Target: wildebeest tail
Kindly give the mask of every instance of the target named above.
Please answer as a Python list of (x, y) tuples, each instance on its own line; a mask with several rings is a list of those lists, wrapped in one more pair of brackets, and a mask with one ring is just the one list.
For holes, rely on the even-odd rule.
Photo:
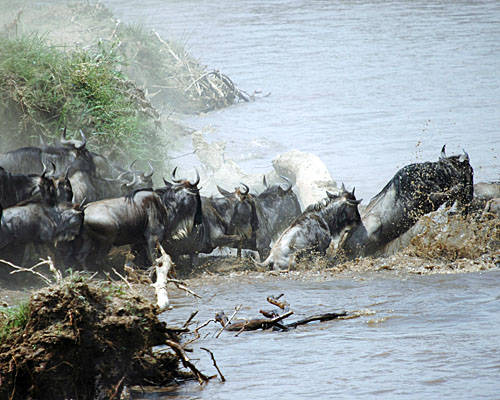
[(268, 267), (271, 263), (272, 265), (272, 254), (269, 254), (269, 255), (266, 260), (265, 260), (262, 262), (255, 260), (251, 255), (250, 258), (254, 263), (256, 266), (263, 267)]

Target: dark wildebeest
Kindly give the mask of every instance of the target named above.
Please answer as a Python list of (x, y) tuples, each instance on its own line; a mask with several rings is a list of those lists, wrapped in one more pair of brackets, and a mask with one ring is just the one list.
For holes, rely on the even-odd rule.
[(25, 147), (7, 152), (0, 155), (0, 165), (10, 172), (30, 174), (30, 173), (39, 174), (45, 169), (44, 165), (50, 165), (51, 161), (56, 167), (56, 171), (65, 171), (77, 159), (86, 164), (86, 168), (95, 171), (95, 165), (93, 161), (92, 156), (86, 148), (86, 139), (82, 131), (82, 141), (73, 140), (69, 140), (65, 138), (66, 130), (62, 134), (59, 145), (55, 146), (51, 146), (43, 145), (43, 147)]
[(112, 246), (131, 245), (133, 249), (138, 255), (138, 263), (152, 265), (155, 258), (157, 243), (161, 243), (168, 237), (181, 237), (189, 235), (194, 225), (201, 222), (201, 202), (197, 186), (199, 179), (199, 174), (196, 182), (192, 183), (187, 180), (182, 180), (175, 184), (166, 183), (166, 187), (157, 189), (139, 189), (123, 197), (102, 200), (88, 204), (85, 209), (85, 218), (82, 233), (75, 241), (72, 258), (79, 266), (95, 268), (101, 265), (109, 252)]
[(249, 194), (249, 187), (243, 184), (244, 190), (237, 187), (233, 193), (227, 191), (219, 187), (222, 198), (211, 198), (201, 197), (202, 213), (202, 222), (186, 237), (170, 237), (164, 247), (169, 249), (169, 254), (176, 258), (182, 255), (190, 255), (191, 266), (195, 265), (198, 253), (209, 254), (218, 247), (237, 247), (239, 256), (241, 255), (241, 249), (248, 240), (255, 245), (256, 218), (255, 207)]
[(268, 186), (264, 177), (264, 184), (267, 188), (255, 198), (256, 210), (258, 222), (258, 228), (256, 232), (256, 247), (252, 250), (258, 250), (261, 260), (265, 259), (269, 253), (271, 243), (276, 240), (279, 236), (292, 222), (297, 217), (301, 214), (301, 210), (297, 195), (292, 191), (292, 184), (285, 176), (280, 176), (289, 184), (284, 188), (278, 184)]
[(446, 202), (450, 207), (455, 201), (467, 212), (473, 197), (473, 172), (467, 153), (446, 157), (444, 145), (438, 162), (429, 162), (410, 164), (399, 170), (383, 189), (369, 203), (362, 216), (362, 223), (349, 236), (344, 245), (345, 254), (351, 257), (373, 255), (385, 245), (405, 232), (418, 221), (421, 216), (437, 209)]
[(16, 263), (27, 264), (25, 249), (28, 245), (55, 245), (59, 242), (70, 241), (80, 232), (83, 220), (83, 213), (79, 205), (63, 204), (50, 205), (42, 201), (27, 201), (3, 210), (0, 229), (0, 258)]
[(41, 175), (32, 174), (10, 173), (0, 166), (0, 203), (2, 207), (7, 208), (29, 199), (40, 199), (55, 204), (57, 200), (56, 188), (52, 179), (50, 179), (45, 168)]
[(333, 241), (338, 248), (346, 237), (361, 221), (358, 205), (362, 200), (356, 200), (353, 192), (342, 191), (338, 196), (326, 191), (328, 197), (319, 203), (310, 206), (298, 217), (292, 223), (280, 236), (274, 244), (267, 259), (261, 263), (254, 261), (258, 266), (265, 267), (271, 266), (275, 269), (286, 269), (295, 267), (297, 257), (306, 252), (315, 252), (319, 254), (324, 254)]

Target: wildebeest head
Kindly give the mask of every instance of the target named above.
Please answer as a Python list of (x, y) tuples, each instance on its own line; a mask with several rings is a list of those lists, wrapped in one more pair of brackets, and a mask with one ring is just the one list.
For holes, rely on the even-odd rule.
[(251, 240), (255, 240), (255, 234), (259, 227), (259, 223), (256, 210), (255, 197), (249, 193), (249, 187), (242, 183), (240, 187), (236, 187), (234, 192), (230, 192), (218, 186), (217, 187), (219, 191), (230, 203), (229, 210), (230, 218), (228, 234), (233, 235), (238, 235), (244, 239)]
[(163, 203), (171, 212), (174, 217), (171, 232), (174, 239), (188, 236), (193, 227), (202, 223), (202, 214), (201, 199), (198, 186), (200, 179), (199, 172), (196, 172), (197, 179), (193, 182), (186, 179), (177, 179), (175, 176), (177, 168), (175, 168), (172, 175), (173, 184), (164, 179), (165, 187), (155, 191), (162, 197)]
[(55, 237), (55, 242), (68, 241), (73, 240), (80, 232), (82, 228), (84, 217), (83, 203), (77, 204), (64, 203), (57, 206), (59, 214)]
[[(451, 190), (455, 185), (457, 194), (456, 199), (461, 207), (462, 205), (467, 211), (473, 199), (474, 190), (473, 183), (473, 171), (468, 154), (463, 149), (463, 154), (450, 156), (446, 156), (445, 149), (446, 145), (444, 145), (438, 162), (441, 166), (442, 170), (441, 175), (446, 176), (449, 181), (447, 190)], [(451, 198), (451, 204), (455, 199), (456, 198)]]
[(357, 200), (354, 193), (355, 192), (355, 188), (350, 192), (346, 191), (344, 186), (342, 183), (342, 187), (338, 195), (326, 191), (327, 195), (328, 196), (323, 205), (316, 205), (319, 209), (318, 211), (323, 215), (328, 224), (331, 235), (336, 235), (340, 234), (342, 230), (346, 229), (350, 230), (361, 223), (361, 217), (358, 208), (358, 206), (363, 199)]

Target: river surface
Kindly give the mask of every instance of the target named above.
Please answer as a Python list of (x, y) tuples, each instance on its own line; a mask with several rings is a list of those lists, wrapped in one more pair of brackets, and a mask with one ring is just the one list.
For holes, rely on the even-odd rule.
[(367, 200), (379, 191), (398, 169), (411, 162), (437, 160), (442, 145), (446, 143), (449, 154), (467, 150), (478, 181), (500, 179), (500, 1), (357, 1), (209, 0), (145, 1), (105, 0), (118, 17), (129, 22), (138, 21), (167, 37), (184, 43), (189, 52), (210, 69), (217, 69), (228, 75), (239, 87), (249, 92), (260, 89), (271, 96), (185, 121), (190, 126), (201, 129), (210, 125), (209, 141), (224, 140), (227, 144), (228, 157), (236, 160), (247, 173), (265, 172), (272, 169), (270, 162), (278, 154), (291, 149), (312, 152), (322, 159), (337, 182), (345, 182), (348, 187), (356, 186), (357, 197)]
[(210, 278), (192, 284), (191, 288), (203, 296), (203, 300), (194, 300), (180, 292), (174, 292), (172, 302), (174, 309), (163, 314), (165, 321), (181, 326), (193, 310), (200, 310), (196, 318), (199, 324), (211, 319), (220, 308), (230, 317), (238, 303), (243, 305), (236, 317), (259, 318), (259, 309), (269, 310), (275, 308), (266, 302), (267, 295), (284, 293), (295, 314), (290, 321), (316, 314), (342, 310), (361, 314), (360, 318), (309, 324), (288, 332), (245, 332), (236, 337), (234, 332), (225, 332), (216, 340), (220, 325), (211, 324), (201, 330), (201, 339), (193, 345), (198, 366), (207, 374), (217, 374), (209, 355), (198, 347), (206, 347), (213, 352), (218, 365), (227, 381), (223, 384), (217, 379), (202, 388), (194, 381), (158, 398), (195, 399), (296, 399), (313, 398), (372, 399), (423, 399), (499, 399), (500, 388), (500, 270), (475, 274), (434, 275), (422, 277), (379, 274), (375, 277), (334, 278), (320, 274), (313, 276), (272, 277), (260, 275)]
[[(186, 125), (199, 129), (211, 126), (206, 140), (227, 142), (227, 152), (248, 174), (271, 170), (271, 161), (277, 154), (293, 149), (312, 152), (322, 159), (337, 182), (344, 182), (366, 200), (377, 193), (397, 170), (410, 162), (436, 161), (442, 145), (446, 143), (449, 154), (467, 150), (478, 182), (500, 178), (500, 1), (390, 1), (176, 0), (104, 0), (120, 19), (156, 29), (163, 37), (178, 40), (209, 69), (219, 69), (245, 91), (263, 90), (256, 100), (202, 116), (186, 118)], [(244, 304), (239, 316), (257, 317), (259, 308), (270, 308), (265, 301), (266, 295), (283, 293), (299, 316), (345, 309), (363, 314), (360, 318), (305, 326), (289, 333), (265, 332), (244, 333), (237, 337), (224, 332), (218, 340), (211, 337), (218, 329), (212, 324), (203, 330), (211, 335), (194, 344), (197, 364), (208, 373), (216, 373), (209, 356), (197, 347), (204, 346), (212, 350), (227, 381), (224, 385), (215, 381), (201, 388), (195, 383), (183, 385), (163, 397), (182, 399), (202, 399), (407, 398), (500, 399), (500, 271), (482, 273), (453, 275), (352, 277), (343, 279), (308, 277), (297, 279), (252, 275), (247, 278), (215, 278), (193, 286), (204, 297), (201, 302), (174, 292), (173, 310), (163, 315), (168, 321), (181, 325), (193, 310), (200, 310), (197, 319), (201, 324), (222, 307), (229, 316), (237, 304)]]

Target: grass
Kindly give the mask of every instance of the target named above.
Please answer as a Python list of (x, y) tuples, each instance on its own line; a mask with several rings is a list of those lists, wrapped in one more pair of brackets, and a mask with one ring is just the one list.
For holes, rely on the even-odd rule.
[(0, 104), (17, 118), (10, 118), (15, 121), (15, 126), (10, 126), (10, 130), (15, 129), (23, 143), (28, 135), (37, 137), (41, 135), (46, 138), (59, 137), (62, 127), (68, 127), (69, 136), (78, 137), (78, 130), (82, 129), (90, 139), (90, 146), (104, 154), (120, 154), (125, 148), (127, 154), (132, 154), (141, 158), (145, 158), (151, 143), (156, 140), (159, 127), (159, 119), (156, 111), (145, 98), (143, 92), (136, 87), (121, 71), (124, 61), (122, 55), (116, 51), (116, 45), (99, 43), (95, 50), (80, 50), (68, 52), (50, 45), (43, 36), (32, 34), (26, 37), (0, 38)]
[(30, 315), (30, 310), (29, 306), (27, 302), (25, 302), (13, 307), (8, 308), (0, 309), (0, 344), (2, 344), (13, 332), (21, 330), (27, 325)]

